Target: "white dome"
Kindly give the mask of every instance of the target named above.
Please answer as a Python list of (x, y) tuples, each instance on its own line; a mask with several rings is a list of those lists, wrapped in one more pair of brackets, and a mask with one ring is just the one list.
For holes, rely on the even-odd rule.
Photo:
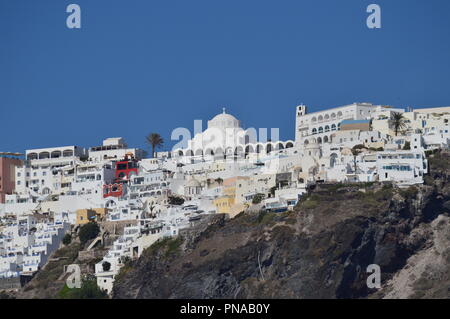
[(219, 128), (223, 129), (228, 128), (239, 128), (240, 126), (240, 122), (233, 116), (229, 114), (225, 113), (225, 108), (224, 108), (222, 113), (217, 115), (212, 119), (208, 122), (208, 128)]
[(186, 183), (186, 187), (201, 187), (201, 183), (196, 179), (193, 177)]

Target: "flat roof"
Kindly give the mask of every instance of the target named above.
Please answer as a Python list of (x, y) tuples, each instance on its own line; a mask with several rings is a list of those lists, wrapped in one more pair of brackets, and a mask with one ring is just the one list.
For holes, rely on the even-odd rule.
[(18, 157), (20, 156), (24, 156), (24, 154), (15, 152), (0, 152), (0, 156), (14, 156)]

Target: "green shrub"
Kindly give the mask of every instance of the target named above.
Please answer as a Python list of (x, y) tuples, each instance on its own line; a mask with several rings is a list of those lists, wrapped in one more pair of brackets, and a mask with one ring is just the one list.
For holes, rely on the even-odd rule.
[(167, 244), (166, 256), (178, 253), (180, 247), (183, 242), (183, 239), (180, 237), (176, 237), (176, 238), (169, 240)]
[(99, 225), (95, 222), (90, 222), (80, 227), (79, 236), (81, 244), (83, 245), (88, 241), (97, 237), (100, 231), (100, 229)]
[(427, 175), (424, 177), (424, 181), (425, 185), (432, 185), (434, 184), (434, 180), (431, 176)]
[(319, 202), (318, 201), (311, 199), (309, 199), (307, 200), (302, 203), (302, 207), (306, 209), (313, 209), (319, 206)]
[(276, 214), (275, 213), (271, 213), (266, 211), (260, 211), (258, 215), (257, 222), (260, 224), (267, 224), (272, 222), (275, 217)]
[(73, 288), (71, 289), (66, 285), (62, 288), (58, 294), (58, 297), (62, 299), (105, 299), (108, 297), (106, 292), (101, 290), (97, 285), (96, 280), (94, 279), (92, 280), (83, 280), (82, 283), (81, 288)]
[(406, 199), (412, 199), (416, 197), (418, 193), (418, 189), (416, 187), (412, 186), (410, 186), (410, 187), (404, 190), (400, 190), (400, 194)]
[(64, 236), (62, 241), (65, 246), (66, 244), (66, 246), (70, 244), (72, 240), (72, 238), (71, 234), (67, 233), (69, 234), (67, 234)]
[(166, 257), (179, 251), (179, 248), (183, 242), (184, 241), (182, 237), (179, 236), (174, 238), (170, 237), (165, 237), (167, 238), (157, 240), (157, 241), (143, 251), (143, 255), (149, 256), (154, 254), (155, 252), (160, 251), (165, 251), (165, 255)]
[(411, 145), (409, 141), (406, 141), (404, 145), (403, 150), (411, 150)]
[(175, 196), (169, 196), (168, 199), (168, 203), (171, 205), (181, 205), (183, 204), (185, 200), (181, 197)]
[(265, 197), (265, 195), (260, 193), (256, 194), (255, 194), (252, 200), (252, 204), (257, 204), (261, 203), (261, 202)]

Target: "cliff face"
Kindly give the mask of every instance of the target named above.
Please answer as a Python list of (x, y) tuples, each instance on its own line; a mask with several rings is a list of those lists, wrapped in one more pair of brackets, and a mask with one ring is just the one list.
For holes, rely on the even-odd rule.
[[(147, 249), (140, 259), (125, 268), (117, 278), (113, 293), (113, 298), (392, 298), (427, 297), (448, 298), (450, 283), (450, 157), (445, 154), (437, 154), (430, 162), (432, 170), (426, 184), (401, 190), (387, 185), (324, 185), (316, 189), (298, 204), (294, 212), (278, 214), (245, 211), (230, 221), (223, 215), (212, 216), (196, 227), (185, 232), (179, 238), (162, 241)], [(367, 288), (367, 267), (372, 263), (381, 267), (381, 290)]]

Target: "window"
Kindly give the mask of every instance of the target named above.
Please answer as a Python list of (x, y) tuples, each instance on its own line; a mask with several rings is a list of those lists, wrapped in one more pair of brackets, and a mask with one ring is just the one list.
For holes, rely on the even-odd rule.
[(125, 163), (120, 163), (122, 164), (117, 164), (117, 170), (126, 170), (127, 168), (127, 164)]

